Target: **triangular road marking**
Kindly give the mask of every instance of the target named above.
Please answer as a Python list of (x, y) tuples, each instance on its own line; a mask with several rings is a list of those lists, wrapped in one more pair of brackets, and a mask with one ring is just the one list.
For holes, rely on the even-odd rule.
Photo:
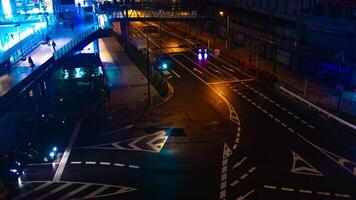
[[(142, 151), (158, 153), (161, 151), (168, 138), (165, 131), (161, 130), (156, 132), (152, 134), (142, 136), (128, 139), (115, 142), (111, 143), (101, 144), (92, 146), (82, 147), (77, 147), (80, 148), (103, 149), (116, 149), (127, 150)], [(144, 142), (140, 141), (144, 140)]]
[(296, 173), (308, 175), (321, 176), (323, 176), (324, 175), (320, 172), (309, 163), (296, 153), (293, 151), (292, 150), (293, 158), (293, 165), (291, 171), (292, 173)]
[(230, 147), (225, 143), (224, 144), (223, 159), (227, 159), (232, 153), (232, 151)]

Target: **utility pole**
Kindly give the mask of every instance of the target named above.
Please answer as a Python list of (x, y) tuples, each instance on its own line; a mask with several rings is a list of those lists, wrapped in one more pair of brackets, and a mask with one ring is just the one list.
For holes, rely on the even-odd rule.
[(147, 82), (148, 96), (148, 106), (149, 106), (151, 101), (150, 98), (151, 100), (150, 84), (151, 81), (150, 78), (151, 80), (150, 69), (149, 52), (149, 35), (147, 30), (146, 33), (146, 56), (147, 64), (146, 62), (147, 66), (147, 74), (148, 74), (147, 78)]
[(229, 45), (230, 29), (230, 16), (231, 15), (227, 14), (227, 21), (226, 36), (226, 41), (225, 48), (226, 46), (227, 58), (229, 55)]

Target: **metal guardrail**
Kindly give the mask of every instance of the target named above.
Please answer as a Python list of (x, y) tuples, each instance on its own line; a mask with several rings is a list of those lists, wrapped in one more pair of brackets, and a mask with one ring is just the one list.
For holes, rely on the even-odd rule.
[(85, 39), (90, 35), (95, 32), (99, 30), (101, 28), (98, 26), (92, 26), (90, 29), (82, 33), (74, 38), (68, 43), (59, 49), (55, 52), (53, 54), (54, 59), (57, 60), (64, 56), (65, 55), (69, 52), (77, 45)]
[(308, 105), (308, 106), (313, 108), (319, 112), (320, 112), (326, 115), (327, 117), (332, 118), (342, 124), (353, 129), (356, 129), (356, 125), (353, 124), (344, 120), (337, 116), (331, 113), (326, 111), (318, 106), (312, 103), (287, 89), (282, 86), (279, 87), (280, 90), (294, 98), (298, 99), (299, 101), (304, 103)]

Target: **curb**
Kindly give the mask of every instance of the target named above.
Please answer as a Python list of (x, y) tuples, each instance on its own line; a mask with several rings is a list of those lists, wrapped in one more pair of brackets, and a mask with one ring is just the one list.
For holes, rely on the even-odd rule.
[(163, 104), (167, 102), (173, 97), (174, 93), (174, 89), (172, 85), (167, 81), (168, 89), (169, 90), (167, 95), (164, 97), (162, 101), (154, 105), (148, 107), (150, 108), (154, 108), (158, 107)]

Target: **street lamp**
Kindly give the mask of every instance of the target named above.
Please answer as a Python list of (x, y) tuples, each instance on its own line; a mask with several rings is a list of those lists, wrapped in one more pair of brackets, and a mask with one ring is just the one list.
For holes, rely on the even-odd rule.
[[(229, 45), (230, 29), (230, 16), (231, 15), (227, 14), (226, 32), (226, 38), (225, 45), (227, 56), (228, 58), (229, 52)], [(225, 14), (224, 11), (219, 11), (219, 14), (222, 18)]]

